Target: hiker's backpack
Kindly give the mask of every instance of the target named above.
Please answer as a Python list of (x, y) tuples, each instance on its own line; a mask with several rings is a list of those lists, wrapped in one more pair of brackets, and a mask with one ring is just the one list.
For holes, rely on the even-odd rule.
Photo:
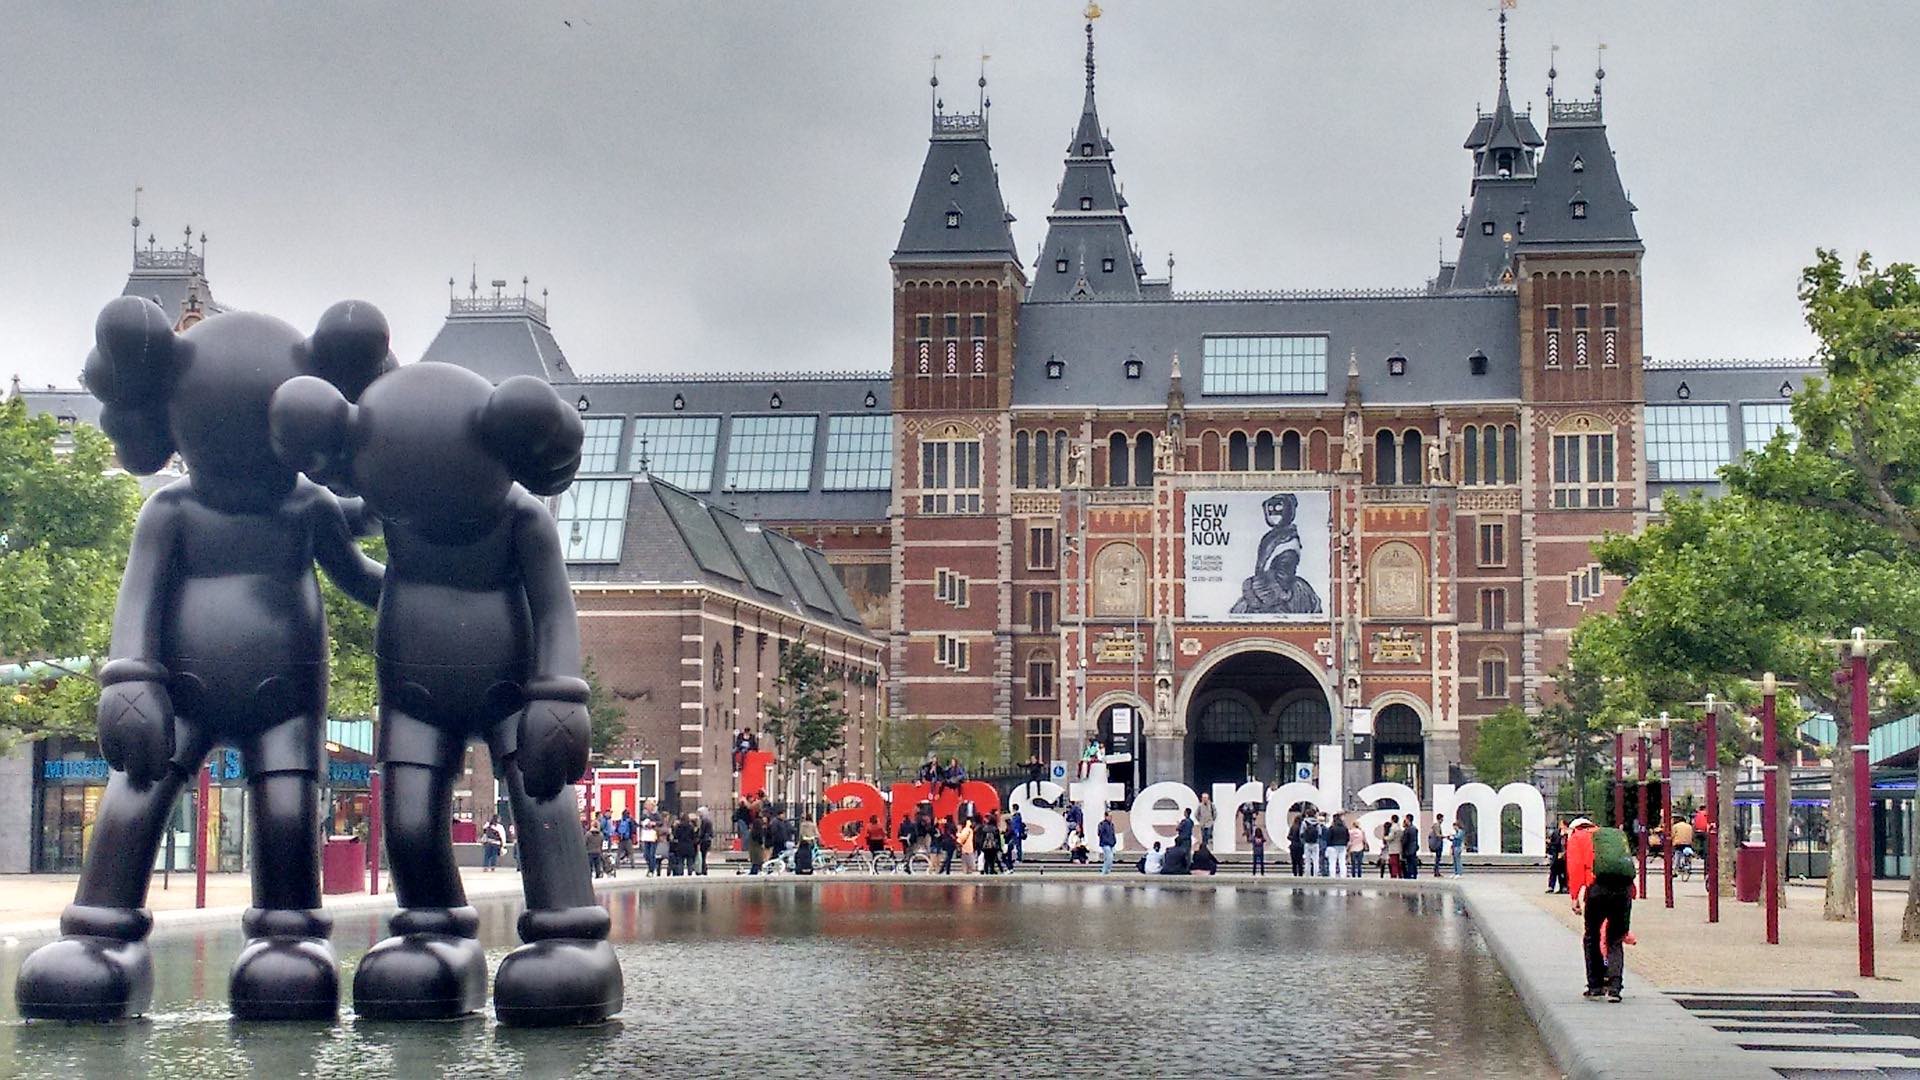
[(1627, 836), (1622, 830), (1615, 828), (1598, 828), (1593, 839), (1594, 861), (1594, 873), (1596, 877), (1608, 877), (1631, 878), (1635, 871), (1633, 856)]

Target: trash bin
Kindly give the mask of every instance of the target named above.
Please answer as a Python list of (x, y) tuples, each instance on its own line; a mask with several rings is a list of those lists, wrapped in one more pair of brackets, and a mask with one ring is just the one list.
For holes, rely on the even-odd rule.
[(366, 888), (366, 863), (364, 846), (357, 836), (336, 836), (327, 838), (323, 850), (323, 893), (329, 895), (364, 892)]
[(1735, 873), (1736, 900), (1743, 903), (1758, 903), (1761, 897), (1766, 869), (1765, 846), (1757, 844), (1742, 844), (1737, 851)]

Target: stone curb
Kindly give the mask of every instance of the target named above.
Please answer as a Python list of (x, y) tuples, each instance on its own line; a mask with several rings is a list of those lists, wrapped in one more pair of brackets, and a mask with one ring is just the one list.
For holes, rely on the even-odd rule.
[(1625, 1001), (1619, 1005), (1582, 998), (1585, 976), (1580, 937), (1523, 897), (1502, 886), (1469, 880), (1448, 885), (1462, 897), (1474, 924), (1514, 986), (1552, 1055), (1571, 1080), (1632, 1080), (1636, 1078), (1711, 1077), (1715, 1080), (1778, 1080), (1777, 1073), (1756, 1063), (1729, 1035), (1696, 1018), (1658, 989), (1629, 979)]

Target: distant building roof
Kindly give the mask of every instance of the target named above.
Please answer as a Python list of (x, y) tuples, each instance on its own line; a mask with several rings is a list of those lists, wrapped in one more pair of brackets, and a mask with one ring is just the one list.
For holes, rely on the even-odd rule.
[(468, 297), (451, 298), (447, 320), (420, 359), (446, 362), (469, 368), (496, 383), (516, 375), (531, 374), (556, 382), (569, 381), (575, 377), (548, 325), (546, 307), (523, 296), (502, 295), (503, 282), (497, 282), (494, 296), (479, 295), (476, 282)]
[(892, 261), (897, 265), (921, 262), (1019, 262), (1010, 227), (1013, 219), (1002, 198), (988, 140), (985, 104), (979, 114), (934, 113), (928, 150)]

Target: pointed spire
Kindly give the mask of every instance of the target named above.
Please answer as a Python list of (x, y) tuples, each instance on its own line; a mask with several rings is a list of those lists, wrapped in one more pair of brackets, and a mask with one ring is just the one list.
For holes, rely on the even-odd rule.
[(1093, 26), (1094, 20), (1100, 16), (1101, 10), (1096, 3), (1089, 3), (1084, 12), (1085, 20), (1086, 52), (1085, 57), (1086, 91), (1090, 102), (1095, 86), (1095, 59)]

